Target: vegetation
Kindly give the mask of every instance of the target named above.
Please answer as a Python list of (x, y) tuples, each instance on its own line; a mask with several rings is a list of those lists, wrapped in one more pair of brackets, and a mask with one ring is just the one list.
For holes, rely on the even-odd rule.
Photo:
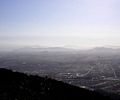
[(0, 69), (0, 80), (1, 78), (0, 85), (0, 100), (85, 100), (83, 99), (90, 100), (101, 100), (106, 99), (104, 100), (109, 100), (109, 97), (106, 96), (106, 97), (96, 92), (90, 91), (85, 89), (79, 88), (75, 86), (69, 85), (65, 83), (58, 81), (50, 79), (46, 77), (40, 77), (31, 75), (27, 75), (22, 73), (14, 72), (10, 70), (4, 69)]

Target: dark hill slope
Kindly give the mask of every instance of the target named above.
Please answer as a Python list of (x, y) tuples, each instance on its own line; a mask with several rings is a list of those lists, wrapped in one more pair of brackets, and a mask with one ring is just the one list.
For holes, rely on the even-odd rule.
[(61, 82), (47, 78), (43, 78), (36, 76), (29, 75), (31, 76), (29, 76), (25, 74), (16, 72), (13, 72), (9, 70), (4, 69), (0, 69), (0, 100), (101, 100), (105, 99), (106, 100), (110, 100), (109, 97), (105, 97), (96, 92), (94, 92), (84, 89), (69, 85), (62, 82)]

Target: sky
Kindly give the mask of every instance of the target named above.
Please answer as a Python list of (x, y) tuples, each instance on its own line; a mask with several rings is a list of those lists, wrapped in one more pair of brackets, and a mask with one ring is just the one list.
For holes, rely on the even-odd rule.
[(62, 46), (67, 47), (84, 48), (88, 48), (100, 46), (120, 46), (120, 0), (0, 0), (0, 47), (29, 46)]

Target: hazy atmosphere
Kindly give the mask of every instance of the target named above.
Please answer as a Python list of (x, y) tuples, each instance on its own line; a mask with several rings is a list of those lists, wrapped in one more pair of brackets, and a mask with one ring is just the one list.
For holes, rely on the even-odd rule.
[(31, 46), (35, 45), (40, 46), (55, 46), (85, 48), (89, 48), (99, 46), (120, 46), (120, 13), (120, 0), (0, 0), (0, 44), (1, 48), (11, 47), (22, 46)]
[(120, 100), (120, 0), (0, 0), (0, 100), (79, 100), (83, 99), (86, 100)]

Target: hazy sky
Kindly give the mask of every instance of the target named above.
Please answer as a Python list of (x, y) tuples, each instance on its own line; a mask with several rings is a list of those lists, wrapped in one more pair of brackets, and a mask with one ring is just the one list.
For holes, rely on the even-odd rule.
[(82, 48), (98, 46), (102, 46), (111, 45), (120, 46), (120, 0), (0, 0), (0, 47), (4, 46), (25, 45), (30, 45), (51, 46), (58, 46), (77, 47)]

